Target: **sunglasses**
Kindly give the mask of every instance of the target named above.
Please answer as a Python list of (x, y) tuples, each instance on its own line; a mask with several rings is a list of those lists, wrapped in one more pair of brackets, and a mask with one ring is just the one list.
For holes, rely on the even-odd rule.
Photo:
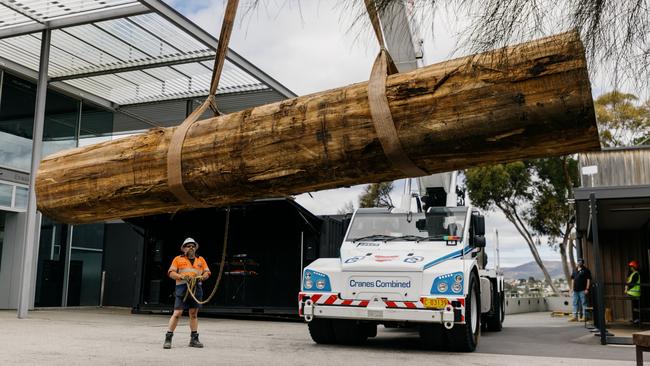
[(182, 246), (185, 248), (195, 248), (197, 247), (193, 244), (187, 244)]

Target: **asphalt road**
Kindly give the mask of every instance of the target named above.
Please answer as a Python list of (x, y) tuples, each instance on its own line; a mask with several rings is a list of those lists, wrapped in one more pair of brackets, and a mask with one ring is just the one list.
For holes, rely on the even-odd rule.
[(450, 353), (419, 350), (417, 333), (380, 327), (378, 336), (362, 346), (323, 346), (314, 344), (310, 338), (305, 324), (293, 321), (275, 321), (201, 318), (199, 333), (205, 349), (188, 348), (189, 331), (185, 317), (175, 334), (172, 350), (161, 349), (168, 317), (156, 315), (133, 315), (123, 309), (67, 309), (30, 312), (30, 319), (18, 320), (14, 311), (0, 311), (0, 365), (239, 365), (425, 365), (523, 365), (527, 366), (546, 365), (634, 365), (634, 349), (630, 347), (600, 346), (597, 339), (578, 324), (567, 324), (564, 319), (551, 318), (548, 313), (525, 314), (509, 316), (501, 333), (483, 333), (479, 347), (475, 353)]

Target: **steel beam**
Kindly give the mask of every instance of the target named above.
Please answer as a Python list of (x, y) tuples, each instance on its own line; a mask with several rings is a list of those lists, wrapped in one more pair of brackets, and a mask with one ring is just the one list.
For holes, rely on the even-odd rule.
[(386, 45), (396, 66), (400, 72), (406, 72), (414, 70), (418, 67), (418, 56), (415, 47), (416, 41), (413, 36), (409, 18), (407, 14), (406, 4), (402, 2), (396, 2), (386, 7), (379, 15), (382, 23), (383, 32), (386, 40)]
[(597, 202), (595, 194), (591, 193), (589, 197), (590, 206), (590, 228), (592, 232), (592, 239), (594, 255), (594, 269), (596, 280), (596, 289), (597, 287), (596, 299), (598, 310), (594, 315), (597, 317), (598, 325), (600, 332), (600, 341), (601, 345), (607, 345), (607, 331), (605, 321), (605, 310), (604, 297), (605, 287), (603, 275), (603, 270), (601, 258), (601, 253), (599, 240), (598, 217), (598, 213)]
[(27, 217), (24, 234), (22, 265), (17, 312), (18, 318), (26, 318), (31, 304), (31, 295), (35, 280), (32, 278), (36, 244), (38, 240), (38, 234), (36, 226), (37, 220), (37, 212), (35, 189), (35, 181), (41, 158), (43, 144), (42, 139), (43, 135), (48, 78), (49, 54), (50, 50), (51, 30), (44, 30), (41, 39), (41, 46), (39, 68), (39, 75), (37, 87), (35, 113), (34, 117), (32, 153), (31, 162), (29, 193), (27, 211)]
[[(118, 109), (119, 105), (99, 96), (92, 94), (68, 84), (61, 82), (53, 82), (48, 86), (52, 89), (75, 98), (81, 98), (109, 110), (113, 110)], [(39, 73), (31, 69), (7, 59), (0, 56), (0, 67), (10, 71), (13, 73), (32, 81), (39, 79)]]
[[(218, 40), (166, 4), (158, 0), (141, 0), (139, 1), (175, 25), (189, 34), (197, 40), (211, 49), (216, 50), (218, 44)], [(298, 96), (274, 79), (238, 54), (229, 48), (226, 57), (231, 62), (279, 93), (287, 98), (293, 98)]]
[[(151, 13), (151, 9), (140, 3), (136, 3), (114, 8), (100, 9), (94, 12), (88, 12), (56, 19), (49, 20), (43, 23), (39, 22), (30, 24), (19, 25), (0, 29), (0, 38), (12, 37), (42, 31), (46, 29), (56, 29), (81, 25), (97, 22), (149, 13)], [(6, 0), (0, 0), (0, 4), (8, 7), (16, 11), (11, 5), (12, 3)], [(32, 19), (38, 20), (31, 16), (28, 16)]]

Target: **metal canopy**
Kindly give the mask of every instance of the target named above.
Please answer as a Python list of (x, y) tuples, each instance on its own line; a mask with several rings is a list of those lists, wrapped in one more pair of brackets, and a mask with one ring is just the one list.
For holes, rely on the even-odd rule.
[[(208, 94), (217, 40), (159, 0), (0, 0), (0, 64), (11, 69), (11, 65), (20, 65), (23, 70), (14, 70), (26, 74), (38, 71), (42, 29), (52, 29), (48, 78), (57, 88), (115, 108), (124, 105), (204, 96)], [(265, 90), (275, 92), (287, 99), (296, 95), (230, 49), (217, 94), (240, 93)]]

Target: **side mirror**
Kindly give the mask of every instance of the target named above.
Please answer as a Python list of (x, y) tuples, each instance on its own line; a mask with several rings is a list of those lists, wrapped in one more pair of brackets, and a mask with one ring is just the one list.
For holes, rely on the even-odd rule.
[(474, 239), (474, 247), (480, 248), (484, 248), (486, 245), (486, 240), (484, 236), (475, 236)]
[(421, 231), (426, 231), (426, 219), (418, 219), (416, 222), (416, 228)]
[(473, 234), (477, 236), (484, 236), (485, 234), (485, 217), (481, 215), (473, 215), (472, 218)]

